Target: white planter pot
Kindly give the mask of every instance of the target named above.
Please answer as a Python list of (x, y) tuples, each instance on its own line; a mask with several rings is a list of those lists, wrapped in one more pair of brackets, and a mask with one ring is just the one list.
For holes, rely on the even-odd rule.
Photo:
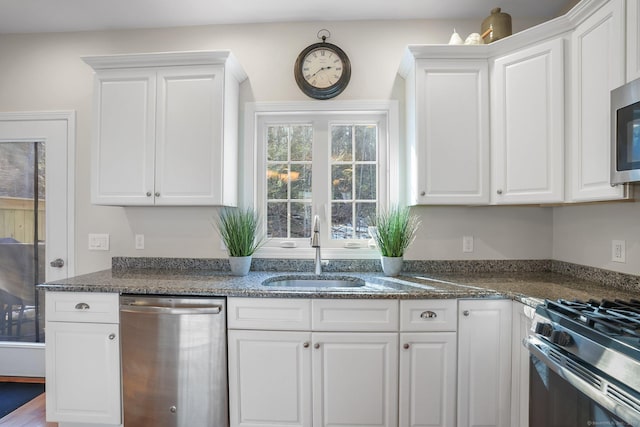
[(385, 275), (391, 277), (399, 275), (402, 269), (403, 261), (403, 257), (391, 257), (381, 256), (381, 262), (383, 271)]
[(237, 257), (233, 257), (229, 256), (229, 262), (232, 275), (239, 276), (243, 276), (247, 275), (250, 269), (252, 258), (251, 256)]

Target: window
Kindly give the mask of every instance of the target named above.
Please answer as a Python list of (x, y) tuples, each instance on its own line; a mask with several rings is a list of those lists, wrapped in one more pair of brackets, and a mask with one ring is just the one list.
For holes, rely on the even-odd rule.
[[(268, 241), (259, 256), (283, 256), (282, 248), (288, 249), (287, 256), (293, 256), (308, 249), (313, 217), (319, 215), (321, 222), (321, 243), (324, 257), (330, 258), (332, 253), (339, 253), (341, 249), (348, 250), (350, 257), (368, 257), (376, 253), (367, 246), (370, 238), (368, 227), (379, 208), (386, 208), (389, 202), (389, 185), (396, 185), (398, 179), (389, 179), (390, 138), (389, 109), (305, 109), (306, 104), (291, 110), (268, 104), (260, 108), (266, 111), (255, 111), (253, 135), (257, 146), (255, 185), (256, 204), (263, 213)], [(323, 106), (341, 106), (335, 102), (322, 102)]]

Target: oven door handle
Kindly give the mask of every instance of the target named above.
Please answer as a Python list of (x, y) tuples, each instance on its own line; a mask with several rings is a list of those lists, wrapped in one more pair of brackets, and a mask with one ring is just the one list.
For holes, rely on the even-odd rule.
[[(583, 365), (579, 365), (580, 369), (587, 371), (582, 373), (582, 377), (575, 372), (581, 372), (571, 366), (576, 362), (567, 363), (570, 359), (564, 355), (554, 350), (553, 347), (542, 340), (534, 336), (530, 336), (523, 341), (523, 345), (528, 348), (529, 352), (571, 385), (597, 403), (614, 414), (618, 416), (623, 420), (636, 420), (640, 417), (640, 413), (632, 408), (613, 399), (606, 394), (609, 385), (608, 381)], [(600, 387), (586, 381), (583, 377), (591, 377), (598, 380)], [(558, 360), (550, 358), (548, 352), (555, 352)], [(627, 396), (632, 400), (639, 402), (631, 396)]]

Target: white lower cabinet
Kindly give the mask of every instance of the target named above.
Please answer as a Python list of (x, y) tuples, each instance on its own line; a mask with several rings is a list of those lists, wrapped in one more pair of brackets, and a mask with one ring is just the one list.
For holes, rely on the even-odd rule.
[(302, 427), (311, 426), (311, 350), (310, 346), (311, 332), (281, 331), (234, 330), (228, 330), (229, 362), (229, 397), (231, 425), (246, 427), (269, 426), (297, 426)]
[(121, 425), (120, 341), (118, 318), (118, 294), (75, 293), (67, 292), (46, 292), (46, 415), (47, 421), (60, 423), (62, 427), (68, 422), (75, 426)]
[[(398, 331), (397, 301), (335, 300), (296, 300), (228, 298), (230, 426), (254, 427), (313, 426), (368, 426), (397, 427), (398, 411)], [(304, 331), (295, 330), (309, 324), (311, 318), (315, 318), (317, 325)], [(330, 333), (316, 328), (331, 329)], [(349, 326), (358, 332), (348, 331)], [(366, 323), (372, 324), (367, 331)], [(387, 332), (390, 328), (397, 332)]]
[(529, 361), (530, 355), (528, 349), (524, 347), (523, 341), (530, 333), (534, 313), (535, 309), (527, 305), (513, 301), (513, 308), (512, 341), (512, 359), (511, 414), (511, 426), (528, 427), (529, 423)]
[(457, 427), (475, 426), (496, 427), (510, 427), (511, 353), (512, 300), (483, 300), (459, 300), (458, 305), (459, 318), (458, 325), (458, 390)]
[(416, 427), (437, 426), (446, 427), (455, 425), (456, 373), (456, 332), (427, 332), (425, 333), (400, 333), (400, 340), (401, 347), (400, 358), (399, 425), (403, 427)]
[(312, 379), (313, 387), (313, 426), (397, 426), (398, 408), (398, 375), (398, 333), (333, 333), (313, 333)]
[(361, 300), (228, 298), (230, 423), (232, 427), (275, 427), (296, 426), (305, 427), (346, 426), (393, 427), (510, 426), (511, 420), (511, 346), (512, 300), (471, 300)]

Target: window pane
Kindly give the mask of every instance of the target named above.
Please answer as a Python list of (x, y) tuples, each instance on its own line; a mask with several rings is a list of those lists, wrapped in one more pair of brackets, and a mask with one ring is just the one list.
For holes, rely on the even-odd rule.
[(311, 203), (291, 203), (291, 238), (303, 238), (311, 236)]
[(332, 153), (331, 157), (333, 161), (351, 161), (353, 157), (352, 152), (352, 126), (332, 126), (331, 133), (331, 141)]
[(353, 209), (351, 203), (332, 203), (332, 210), (331, 239), (349, 239), (353, 238)]
[(287, 198), (288, 171), (286, 165), (269, 165), (267, 171), (267, 198), (270, 200), (275, 199), (286, 200)]
[(332, 165), (332, 200), (347, 200), (352, 199), (352, 175), (353, 173), (351, 165)]
[(267, 237), (272, 238), (287, 238), (287, 202), (269, 202), (267, 205)]
[(355, 127), (356, 161), (376, 161), (377, 155), (377, 127), (374, 125), (361, 125)]
[(356, 199), (365, 200), (375, 200), (377, 195), (376, 186), (377, 178), (376, 169), (377, 169), (376, 165), (370, 164), (366, 164), (362, 165), (356, 165)]
[(368, 233), (368, 226), (375, 224), (376, 207), (376, 203), (366, 202), (364, 203), (356, 203), (356, 238), (361, 239), (369, 239), (370, 237)]
[(308, 125), (291, 126), (291, 161), (312, 161), (312, 127)]
[(291, 184), (291, 199), (311, 199), (312, 195), (312, 166), (305, 164), (301, 165), (297, 164), (292, 164), (290, 176)]
[(288, 161), (288, 151), (289, 131), (287, 126), (269, 126), (268, 129), (267, 156), (267, 160), (272, 161)]

